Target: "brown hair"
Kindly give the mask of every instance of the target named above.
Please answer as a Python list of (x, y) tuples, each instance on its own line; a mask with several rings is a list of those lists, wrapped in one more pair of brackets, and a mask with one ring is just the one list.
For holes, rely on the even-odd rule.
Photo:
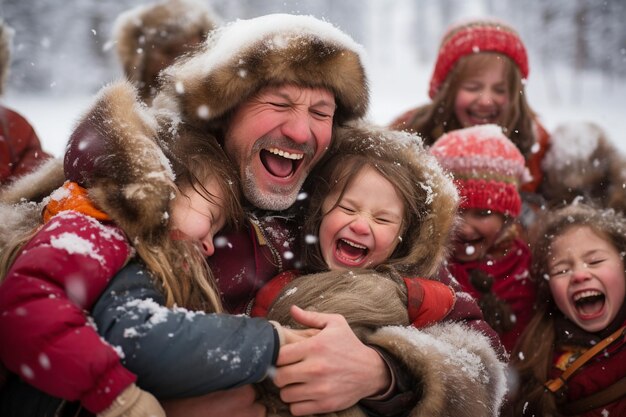
[[(434, 273), (447, 253), (445, 247), (453, 224), (456, 219), (457, 197), (456, 191), (432, 156), (425, 151), (417, 136), (370, 127), (362, 127), (339, 129), (333, 139), (332, 148), (311, 175), (307, 188), (310, 192), (309, 208), (304, 225), (304, 236), (318, 236), (322, 219), (328, 213), (323, 211), (323, 202), (333, 190), (340, 190), (339, 195), (331, 209), (335, 208), (348, 188), (365, 167), (372, 167), (395, 187), (404, 207), (400, 234), (401, 240), (385, 264), (405, 273), (428, 276)], [(311, 273), (328, 269), (318, 244), (305, 244), (303, 248), (304, 262)]]
[(556, 411), (555, 397), (547, 393), (543, 385), (547, 380), (553, 357), (555, 345), (555, 328), (554, 319), (558, 311), (549, 287), (549, 262), (552, 255), (552, 241), (573, 227), (588, 227), (612, 244), (624, 258), (626, 251), (626, 218), (621, 214), (611, 209), (602, 209), (589, 205), (578, 203), (573, 204), (551, 211), (545, 212), (539, 220), (535, 222), (536, 226), (531, 232), (532, 263), (531, 268), (532, 277), (537, 281), (537, 292), (535, 313), (529, 324), (521, 336), (513, 353), (511, 363), (519, 376), (519, 392), (512, 406), (516, 411), (516, 415), (521, 415), (521, 411), (525, 409), (525, 415), (553, 415)]
[(533, 132), (533, 123), (534, 113), (531, 109), (526, 99), (525, 90), (519, 68), (510, 58), (502, 54), (490, 52), (481, 52), (462, 57), (453, 68), (431, 103), (421, 108), (412, 120), (407, 123), (406, 130), (414, 131), (424, 138), (426, 145), (432, 145), (443, 133), (462, 128), (454, 112), (455, 100), (460, 87), (465, 80), (481, 72), (498, 60), (502, 60), (504, 64), (505, 77), (508, 91), (511, 102), (510, 110), (499, 123), (507, 136), (518, 148), (527, 160), (531, 153), (531, 148), (535, 141), (535, 136)]

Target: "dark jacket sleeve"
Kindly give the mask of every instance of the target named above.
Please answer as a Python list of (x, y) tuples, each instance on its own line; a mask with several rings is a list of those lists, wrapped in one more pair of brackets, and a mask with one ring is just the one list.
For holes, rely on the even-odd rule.
[(138, 385), (161, 399), (194, 396), (256, 382), (262, 380), (275, 359), (275, 339), (273, 327), (267, 320), (223, 314), (208, 314), (177, 308), (169, 309), (164, 306), (164, 298), (154, 284), (150, 275), (139, 262), (133, 262), (123, 269), (113, 280), (93, 310), (94, 319), (101, 335), (122, 353), (124, 365), (138, 376)]

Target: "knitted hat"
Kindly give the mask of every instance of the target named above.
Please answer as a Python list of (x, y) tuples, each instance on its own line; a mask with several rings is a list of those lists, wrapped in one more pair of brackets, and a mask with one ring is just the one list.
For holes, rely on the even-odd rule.
[(213, 31), (201, 49), (164, 70), (161, 93), (155, 99), (153, 106), (181, 116), (186, 123), (202, 127), (206, 123), (222, 116), (265, 86), (291, 84), (312, 88), (325, 88), (334, 94), (337, 106), (334, 119), (340, 122), (362, 117), (366, 113), (369, 97), (366, 74), (362, 61), (363, 48), (344, 33), (329, 23), (310, 16), (279, 14), (271, 14), (247, 20), (238, 20)]
[(470, 54), (482, 52), (496, 52), (508, 56), (518, 67), (524, 79), (528, 77), (529, 70), (527, 53), (524, 44), (515, 30), (501, 21), (482, 19), (453, 25), (445, 34), (441, 43), (434, 71), (430, 82), (429, 97), (434, 98), (451, 70), (459, 59)]
[(452, 131), (440, 137), (429, 150), (435, 156), (444, 169), (448, 170), (453, 176), (461, 198), (460, 208), (490, 210), (516, 218), (520, 213), (521, 207), (521, 200), (518, 189), (523, 180), (526, 171), (524, 158), (518, 149), (502, 132), (501, 127), (494, 125), (481, 125)]

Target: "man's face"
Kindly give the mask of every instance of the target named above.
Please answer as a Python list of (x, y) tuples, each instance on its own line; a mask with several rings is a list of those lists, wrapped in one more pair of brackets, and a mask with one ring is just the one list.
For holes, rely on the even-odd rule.
[(224, 149), (236, 165), (242, 182), (245, 197), (257, 207), (270, 210), (285, 210), (293, 204), (303, 183), (311, 169), (327, 149), (331, 140), (334, 113), (336, 107), (333, 94), (327, 90), (297, 87), (292, 84), (278, 87), (267, 87), (240, 105), (235, 112), (225, 136)]

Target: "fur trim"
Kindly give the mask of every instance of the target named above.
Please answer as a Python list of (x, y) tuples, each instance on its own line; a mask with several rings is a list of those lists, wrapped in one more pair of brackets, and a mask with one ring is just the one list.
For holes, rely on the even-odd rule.
[(0, 189), (0, 203), (15, 204), (24, 201), (38, 201), (47, 196), (64, 183), (63, 162), (61, 158), (48, 159), (32, 171), (18, 178), (9, 184)]
[(626, 212), (626, 190), (623, 185), (626, 181), (626, 159), (608, 138), (605, 132), (597, 124), (586, 122), (578, 122), (558, 125), (551, 138), (551, 146), (543, 159), (542, 166), (544, 177), (541, 187), (541, 193), (551, 206), (572, 202), (575, 198), (581, 198), (605, 208), (613, 208), (619, 211)]
[[(8, 204), (0, 202), (0, 217), (2, 220), (0, 223), (0, 254), (4, 251), (9, 243), (13, 241), (17, 237), (23, 237), (34, 231), (38, 226), (42, 224), (42, 210), (46, 203), (37, 203), (29, 201), (17, 204)], [(0, 277), (1, 282), (3, 277)]]
[(140, 103), (135, 89), (129, 82), (121, 81), (103, 88), (93, 106), (80, 121), (70, 138), (65, 157), (65, 172), (68, 179), (77, 182), (88, 190), (95, 204), (117, 222), (131, 238), (139, 237), (146, 239), (160, 238), (166, 231), (167, 212), (171, 198), (175, 195), (174, 177), (169, 162), (156, 142), (157, 134), (157, 125), (155, 120)]
[(220, 118), (263, 87), (278, 84), (296, 84), (301, 86), (325, 88), (334, 93), (337, 104), (335, 118), (338, 123), (361, 117), (366, 113), (369, 97), (366, 75), (361, 59), (362, 47), (329, 23), (318, 20), (310, 16), (269, 15), (247, 20), (239, 20), (212, 32), (204, 47), (164, 70), (161, 97), (155, 98), (154, 105), (168, 106), (168, 102), (175, 100), (178, 112), (186, 122), (201, 128), (208, 122)]
[(10, 64), (11, 44), (12, 39), (14, 32), (12, 28), (10, 28), (0, 17), (0, 95), (4, 94), (4, 89), (6, 82), (7, 77)]
[(328, 157), (335, 155), (363, 155), (373, 160), (381, 160), (390, 161), (408, 168), (412, 174), (417, 194), (422, 197), (417, 202), (421, 218), (419, 226), (405, 232), (404, 239), (396, 250), (409, 249), (394, 265), (403, 274), (410, 276), (431, 277), (438, 271), (448, 253), (448, 244), (454, 227), (457, 221), (458, 193), (450, 175), (445, 173), (435, 158), (424, 148), (421, 138), (408, 132), (393, 131), (360, 125), (337, 129)]
[(166, 0), (155, 4), (138, 6), (119, 15), (114, 24), (113, 35), (117, 43), (117, 53), (126, 75), (132, 82), (142, 81), (146, 54), (137, 51), (154, 46), (165, 46), (182, 42), (195, 35), (199, 35), (201, 39), (205, 39), (207, 34), (218, 25), (219, 20), (214, 13), (205, 3), (198, 0)]
[(422, 330), (408, 327), (386, 327), (378, 330), (366, 339), (366, 343), (381, 347), (400, 360), (421, 386), (422, 398), (408, 416), (415, 417), (430, 416), (453, 417), (482, 417), (497, 416), (506, 392), (506, 365), (499, 360), (487, 337), (459, 323), (441, 323)]

